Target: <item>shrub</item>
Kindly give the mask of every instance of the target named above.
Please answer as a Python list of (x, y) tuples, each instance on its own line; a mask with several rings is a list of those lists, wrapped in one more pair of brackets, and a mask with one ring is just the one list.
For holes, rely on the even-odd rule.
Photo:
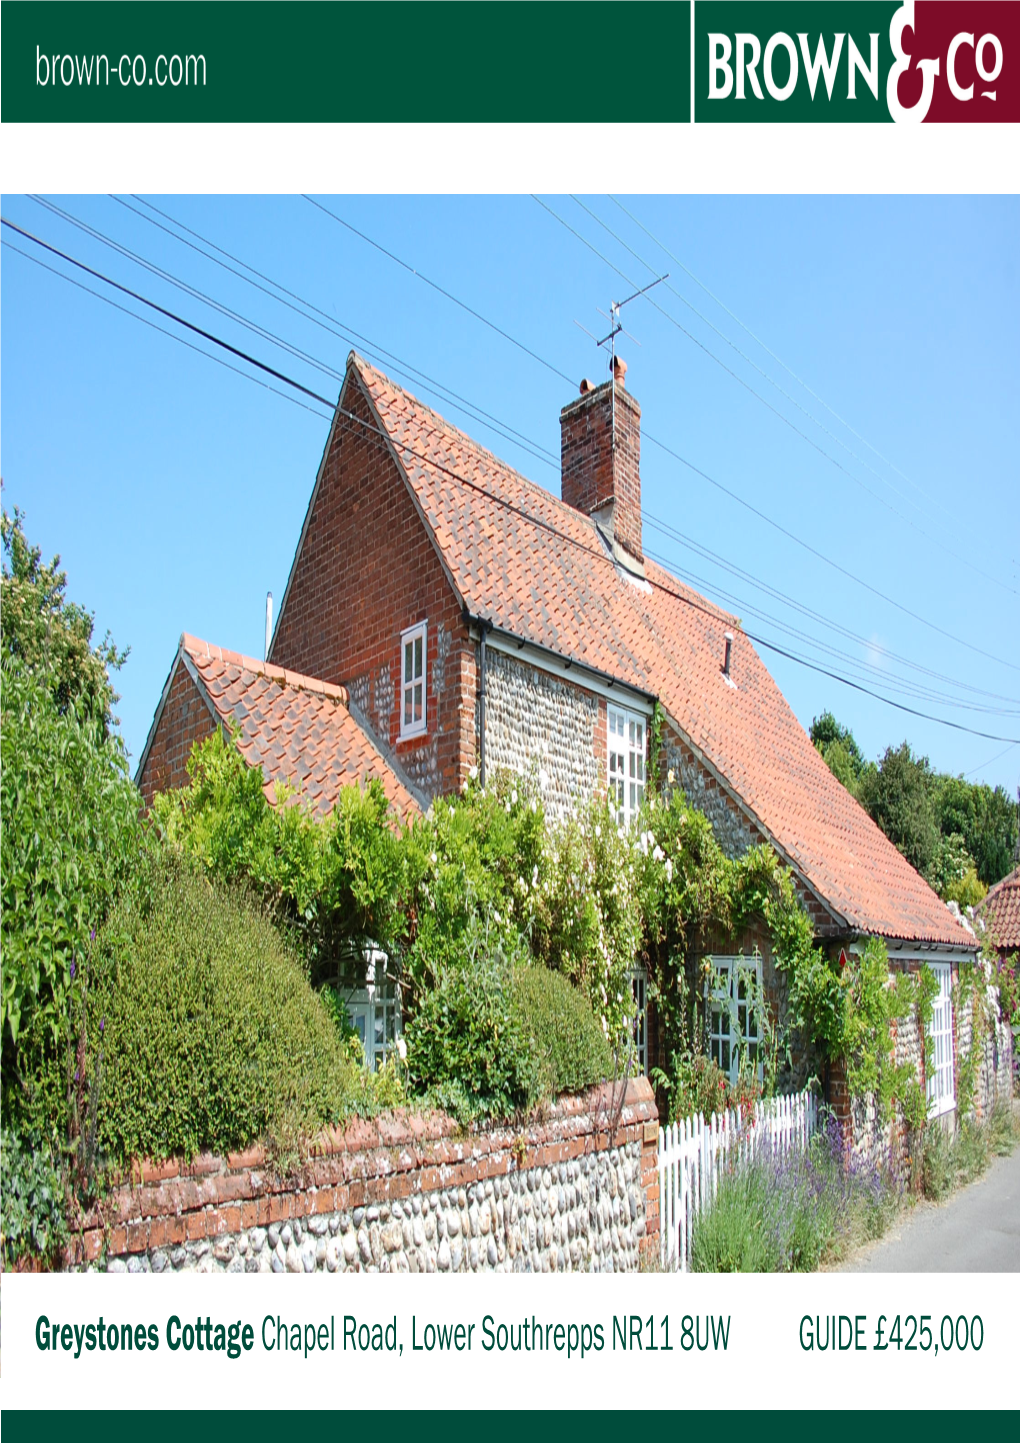
[(104, 930), (92, 962), (82, 1027), (91, 1044), (86, 1051), (89, 1083), (100, 1095), (89, 1104), (97, 1113), (100, 1146), (112, 1160), (140, 1154), (161, 1157), (241, 1148), (264, 1136), (283, 1154), (327, 1122), (343, 1117), (353, 1090), (355, 1066), (344, 1055), (337, 1031), (299, 964), (259, 905), (239, 893), (219, 891), (187, 865), (170, 858), (155, 865), (139, 895), (119, 907)]
[(129, 778), (121, 739), (108, 732), (102, 707), (78, 696), (59, 706), (45, 672), (30, 671), (21, 660), (5, 656), (2, 668), (3, 775), (0, 790), (0, 943), (3, 955), (1, 1011), (4, 1122), (55, 1141), (66, 1133), (70, 1000), (73, 979), (88, 952), (90, 933), (99, 926), (136, 865), (140, 851), (139, 796)]
[(23, 1258), (37, 1257), (45, 1263), (55, 1261), (68, 1236), (65, 1214), (66, 1187), (59, 1159), (42, 1139), (24, 1140), (12, 1129), (4, 1128), (0, 1134), (0, 1205), (2, 1212), (0, 1247), (4, 1268), (11, 1267)]
[(610, 1049), (586, 997), (562, 975), (540, 965), (531, 965), (517, 971), (514, 981), (514, 1004), (531, 1044), (538, 1065), (542, 1092), (550, 1095), (581, 1091), (606, 1079), (612, 1068)]
[(542, 1081), (531, 1038), (520, 1009), (515, 1004), (515, 974), (524, 964), (521, 949), (509, 946), (500, 928), (492, 925), (472, 911), (462, 936), (461, 950), (436, 963), (433, 986), (419, 995), (417, 1007), (406, 1028), (407, 1071), (412, 1087), (463, 1120), (476, 1116), (508, 1117), (531, 1108), (540, 1095)]

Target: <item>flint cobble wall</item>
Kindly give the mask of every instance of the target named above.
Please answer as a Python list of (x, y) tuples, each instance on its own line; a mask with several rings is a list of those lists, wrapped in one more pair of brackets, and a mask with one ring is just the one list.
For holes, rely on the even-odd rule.
[(67, 1257), (68, 1267), (135, 1272), (302, 1272), (633, 1271), (644, 1250), (658, 1248), (657, 1114), (650, 1084), (640, 1077), (622, 1087), (597, 1089), (586, 1097), (561, 1099), (545, 1116), (518, 1131), (508, 1128), (459, 1134), (451, 1118), (392, 1114), (324, 1134), (301, 1173), (286, 1180), (274, 1177), (260, 1148), (225, 1158), (202, 1155), (191, 1164), (140, 1162), (91, 1217)]
[(561, 821), (586, 802), (606, 783), (600, 769), (596, 739), (599, 720), (599, 702), (596, 696), (489, 647), (486, 657), (486, 695), (485, 740), (487, 777), (493, 777), (502, 767), (524, 777), (535, 776), (547, 815)]

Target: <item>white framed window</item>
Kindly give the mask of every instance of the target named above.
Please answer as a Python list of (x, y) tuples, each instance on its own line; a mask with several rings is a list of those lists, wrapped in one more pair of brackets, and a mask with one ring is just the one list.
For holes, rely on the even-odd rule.
[(646, 725), (644, 717), (609, 705), (607, 712), (607, 761), (609, 798), (619, 825), (628, 825), (638, 813), (644, 796), (645, 774)]
[(757, 954), (751, 957), (743, 956), (713, 957), (706, 994), (709, 1056), (727, 1076), (733, 1085), (738, 1081), (743, 1054), (762, 1080), (762, 1064), (760, 1056), (760, 1026), (758, 1012), (762, 991), (761, 958)]
[(376, 1070), (384, 1064), (391, 1052), (397, 1048), (402, 1033), (400, 989), (396, 981), (386, 975), (386, 954), (375, 949), (368, 954), (364, 987), (352, 988), (345, 993), (345, 1003), (351, 1025), (359, 1035), (366, 1066), (371, 1070)]
[(930, 1117), (937, 1117), (955, 1108), (953, 1041), (953, 1020), (951, 986), (951, 968), (949, 964), (928, 962), (928, 966), (936, 979), (939, 989), (933, 1003), (932, 1019), (928, 1031), (933, 1043), (933, 1066), (927, 1079), (928, 1112)]
[(427, 667), (427, 621), (404, 631), (401, 636), (400, 738), (422, 735), (427, 729), (426, 671)]
[(629, 972), (629, 979), (633, 1002), (632, 1034), (635, 1052), (635, 1061), (640, 1074), (647, 1076), (648, 1072), (647, 1017), (647, 970), (643, 967), (636, 967)]

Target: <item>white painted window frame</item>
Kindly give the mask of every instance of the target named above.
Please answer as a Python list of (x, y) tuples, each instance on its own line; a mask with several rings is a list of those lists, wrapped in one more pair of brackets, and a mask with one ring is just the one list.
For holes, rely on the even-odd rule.
[(350, 1023), (357, 1033), (361, 1042), (366, 1067), (373, 1071), (384, 1065), (391, 1053), (399, 1050), (399, 1042), (402, 1036), (402, 1009), (399, 983), (387, 975), (387, 955), (379, 949), (368, 952), (364, 987), (347, 990), (344, 999)]
[[(748, 998), (740, 997), (740, 981), (753, 974), (757, 996), (762, 996), (762, 961), (759, 953), (751, 955), (713, 956), (709, 958), (712, 968), (706, 986), (706, 1029), (708, 1036), (708, 1055), (728, 1077), (732, 1086), (738, 1081), (740, 1069), (740, 1039), (757, 1050), (756, 1073), (759, 1082), (763, 1079), (761, 1048), (762, 1038)], [(740, 1017), (740, 1010), (744, 1009), (744, 1022)]]
[(634, 1013), (632, 1023), (635, 1062), (641, 1075), (648, 1076), (648, 1048), (647, 1015), (648, 974), (645, 966), (635, 966), (628, 974), (634, 1006)]
[[(427, 731), (428, 712), (427, 701), (427, 659), (428, 625), (427, 620), (401, 631), (400, 646), (400, 679), (399, 696), (400, 718), (399, 739), (403, 740), (423, 736)], [(408, 680), (406, 676), (406, 652), (409, 644), (412, 648), (412, 659), (414, 642), (421, 639), (421, 675), (414, 675)], [(421, 689), (421, 716), (419, 721), (413, 720), (413, 690), (420, 685)], [(412, 699), (412, 719), (410, 723), (405, 722), (407, 695), (409, 691)]]
[(952, 1111), (955, 1107), (952, 987), (952, 970), (950, 962), (926, 962), (939, 985), (939, 991), (933, 1002), (933, 1016), (927, 1032), (933, 1041), (934, 1065), (926, 1081), (926, 1087), (929, 1117), (936, 1118)]
[(610, 703), (607, 707), (607, 791), (619, 825), (629, 826), (639, 813), (647, 781), (647, 748), (648, 722), (644, 714)]

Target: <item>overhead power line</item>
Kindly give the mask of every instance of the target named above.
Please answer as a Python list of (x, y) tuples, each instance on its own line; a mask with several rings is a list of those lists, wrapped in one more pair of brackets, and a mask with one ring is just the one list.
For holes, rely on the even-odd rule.
[[(959, 548), (952, 548), (931, 535), (859, 478), (841, 461), (832, 455), (719, 357), (652, 296), (647, 296), (648, 303), (693, 344), (821, 456), (916, 533), (951, 556), (956, 564), (962, 564), (983, 578), (992, 582), (1010, 594), (1015, 591), (960, 553)], [(629, 285), (636, 286), (637, 282), (538, 196), (532, 197), (565, 229)], [(605, 224), (578, 200), (579, 205), (600, 224)], [(655, 273), (649, 263), (638, 257), (641, 264)], [(624, 241), (619, 242), (629, 250)]]
[[(144, 297), (43, 241), (1, 216), (0, 223), (45, 250), (223, 349), (328, 407), (333, 404), (296, 381), (222, 339)], [(604, 553), (584, 544), (544, 519), (529, 512), (439, 462), (434, 458), (390, 437), (362, 418), (338, 406), (336, 412), (372, 435), (377, 445), (387, 450), (391, 447), (426, 464), (457, 482), (580, 550), (604, 560)], [(907, 706), (802, 657), (742, 628), (749, 640), (798, 664), (871, 696), (876, 700), (934, 723), (986, 739), (1013, 744), (1020, 740), (988, 733)], [(650, 584), (674, 599), (717, 620), (722, 614), (717, 610), (653, 579)]]
[[(352, 337), (361, 344), (367, 355), (377, 354), (397, 363), (397, 369), (426, 381), (426, 387), (445, 397), (452, 397), (455, 408), (491, 424), (504, 439), (516, 440), (531, 454), (558, 469), (558, 458), (540, 443), (518, 431), (502, 418), (493, 415), (366, 337), (348, 326), (341, 327), (324, 311), (205, 237), (140, 197), (134, 197), (144, 206), (235, 264), (229, 266), (206, 252), (117, 197), (111, 197), (133, 214), (139, 216), (202, 256), (223, 267), (226, 271), (255, 286), (257, 290), (275, 300), (281, 299), (268, 287), (273, 287), (323, 318), (305, 317), (305, 312), (284, 299), (283, 303), (297, 315), (314, 320), (324, 330), (348, 340)], [(842, 624), (824, 616), (740, 568), (736, 568), (708, 548), (677, 531), (663, 520), (646, 511), (644, 515), (651, 525), (657, 526), (683, 545), (694, 548), (715, 564), (740, 576), (750, 584), (815, 621), (866, 647), (871, 647), (873, 643), (851, 631)], [(921, 665), (884, 647), (886, 655), (911, 669), (960, 690), (1012, 703), (1014, 699), (965, 683)], [(62, 217), (131, 257), (136, 255), (59, 208), (50, 206)], [(298, 353), (337, 380), (340, 373), (319, 363), (306, 352)], [(158, 274), (166, 277), (190, 294), (203, 295), (161, 269)], [(244, 317), (238, 318), (258, 334), (272, 337), (274, 333), (253, 325)], [(820, 645), (822, 649), (856, 664), (857, 660), (846, 653)], [(942, 698), (931, 692), (926, 699), (955, 704), (956, 698)], [(234, 267), (239, 266), (259, 278), (253, 282)], [(288, 343), (280, 341), (284, 347), (293, 350)], [(228, 311), (231, 316), (238, 316), (238, 312)], [(783, 624), (770, 617), (777, 626)], [(137, 259), (144, 264), (144, 258)]]
[[(774, 520), (764, 512), (644, 429), (644, 438), (715, 487), (732, 500), (826, 565), (878, 599), (946, 639), (981, 657), (1020, 673), (1020, 666), (1009, 662), (1001, 656), (987, 651), (929, 620), (849, 570)], [(395, 256), (384, 247), (331, 212), (326, 213), (413, 275), (423, 278), (409, 263)], [(561, 370), (510, 335), (511, 343), (531, 355), (549, 370), (567, 379)], [(440, 287), (434, 287), (499, 334), (505, 334), (501, 329)]]
[(820, 395), (709, 288), (690, 270), (688, 266), (631, 211), (615, 195), (608, 198), (661, 250), (772, 359), (837, 421), (880, 460), (923, 496), (929, 503), (938, 507), (952, 522), (958, 518), (937, 498), (931, 495), (878, 449)]
[(478, 311), (434, 281), (328, 208), (307, 194), (304, 199), (338, 224), (354, 234), (398, 265), (433, 289), (521, 351), (567, 382), (573, 384), (572, 378)]

